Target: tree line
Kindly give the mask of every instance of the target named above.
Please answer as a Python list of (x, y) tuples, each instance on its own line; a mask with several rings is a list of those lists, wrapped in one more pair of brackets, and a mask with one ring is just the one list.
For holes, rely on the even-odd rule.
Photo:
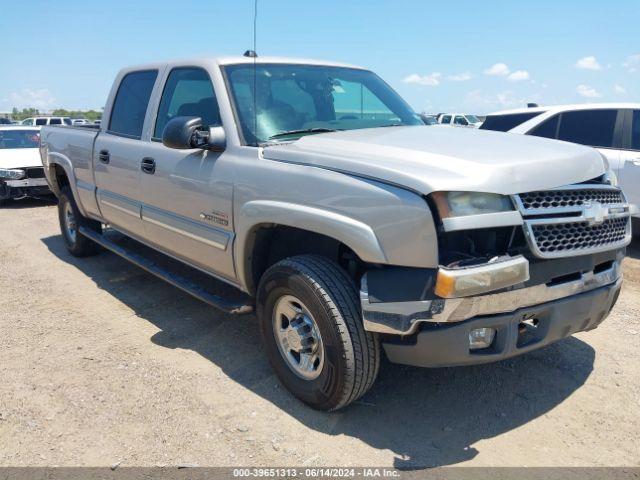
[[(88, 110), (68, 110), (60, 108), (55, 110), (47, 115), (75, 118), (85, 118), (92, 121), (102, 118), (102, 111)], [(11, 116), (13, 120), (20, 121), (28, 118), (42, 115), (37, 108), (24, 108), (20, 110), (14, 107), (12, 110)]]

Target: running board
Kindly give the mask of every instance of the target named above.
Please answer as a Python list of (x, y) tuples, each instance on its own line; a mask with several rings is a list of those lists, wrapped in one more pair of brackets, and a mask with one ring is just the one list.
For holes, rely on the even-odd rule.
[[(247, 295), (236, 288), (209, 275), (161, 253), (117, 232), (106, 230), (101, 234), (84, 227), (79, 227), (80, 233), (106, 249), (116, 254), (148, 272), (191, 295), (224, 312), (232, 314), (247, 314), (253, 311), (252, 299)], [(225, 293), (224, 297), (214, 291)], [(205, 288), (200, 285), (205, 285), (210, 288)]]

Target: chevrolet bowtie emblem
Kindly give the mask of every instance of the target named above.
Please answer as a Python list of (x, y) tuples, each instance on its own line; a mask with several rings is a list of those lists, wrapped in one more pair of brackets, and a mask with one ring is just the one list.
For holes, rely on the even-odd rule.
[(599, 202), (592, 202), (588, 201), (583, 204), (583, 215), (589, 226), (601, 225), (604, 221), (609, 215), (609, 208), (603, 205)]

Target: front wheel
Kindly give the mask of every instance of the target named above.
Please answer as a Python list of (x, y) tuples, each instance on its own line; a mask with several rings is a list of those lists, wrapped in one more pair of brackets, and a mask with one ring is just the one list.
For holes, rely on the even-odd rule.
[(303, 255), (282, 260), (267, 270), (260, 281), (257, 299), (258, 315), (267, 354), (271, 364), (282, 383), (298, 398), (314, 408), (321, 410), (337, 410), (358, 399), (372, 386), (378, 373), (380, 358), (380, 349), (377, 336), (364, 330), (360, 312), (358, 293), (353, 281), (337, 264), (323, 257), (308, 255)]
[(79, 230), (80, 227), (85, 227), (101, 233), (102, 228), (101, 223), (82, 216), (77, 207), (70, 188), (67, 186), (62, 188), (59, 198), (58, 207), (59, 220), (62, 236), (68, 251), (73, 255), (77, 257), (83, 257), (93, 255), (100, 251), (99, 245), (82, 235)]

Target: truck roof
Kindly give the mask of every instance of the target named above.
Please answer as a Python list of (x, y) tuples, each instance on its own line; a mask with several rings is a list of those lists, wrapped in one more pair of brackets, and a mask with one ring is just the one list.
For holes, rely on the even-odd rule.
[(516, 109), (498, 111), (490, 113), (489, 115), (502, 115), (526, 113), (539, 113), (551, 111), (579, 110), (592, 109), (636, 109), (640, 108), (640, 103), (626, 102), (619, 102), (617, 103), (595, 103), (573, 104), (558, 105), (542, 106), (529, 108), (525, 107)]
[(287, 64), (316, 65), (348, 68), (365, 69), (364, 67), (343, 63), (322, 60), (297, 58), (268, 56), (262, 57), (228, 56), (221, 56), (219, 57), (200, 57), (180, 59), (176, 59), (130, 66), (124, 68), (125, 71), (150, 69), (158, 68), (169, 65), (202, 64), (216, 64), (221, 66), (241, 64), (258, 64)]

